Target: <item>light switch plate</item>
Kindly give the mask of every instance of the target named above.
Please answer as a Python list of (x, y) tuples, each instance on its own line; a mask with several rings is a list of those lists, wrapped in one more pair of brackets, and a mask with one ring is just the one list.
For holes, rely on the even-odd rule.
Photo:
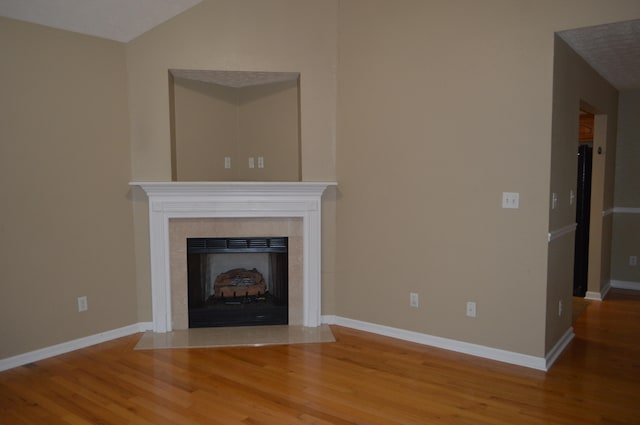
[(410, 293), (410, 306), (415, 308), (419, 308), (419, 297), (418, 293), (412, 293), (414, 292)]
[(476, 303), (474, 302), (467, 302), (466, 305), (466, 315), (469, 317), (476, 317)]
[(87, 296), (80, 296), (82, 297), (78, 297), (77, 301), (78, 305), (78, 312), (83, 312), (88, 310), (88, 305)]

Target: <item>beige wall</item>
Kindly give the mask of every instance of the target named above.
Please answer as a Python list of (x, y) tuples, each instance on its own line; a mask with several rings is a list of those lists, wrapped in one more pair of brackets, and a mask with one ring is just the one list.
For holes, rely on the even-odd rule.
[[(550, 232), (575, 223), (576, 205), (569, 202), (569, 194), (571, 190), (576, 194), (578, 137), (579, 131), (579, 112), (581, 105), (587, 104), (596, 115), (594, 130), (589, 254), (588, 291), (599, 293), (609, 280), (610, 260), (611, 216), (603, 216), (603, 211), (613, 208), (613, 171), (615, 167), (615, 151), (617, 108), (617, 91), (598, 74), (561, 39), (556, 36), (554, 54), (554, 93), (553, 110), (551, 191), (558, 194), (558, 207), (549, 211)], [(551, 241), (549, 251), (549, 269), (547, 287), (547, 312), (546, 349), (550, 350), (559, 339), (572, 325), (570, 312), (573, 282), (574, 241), (576, 235), (572, 233)], [(563, 302), (565, 314), (558, 316), (558, 302)], [(603, 154), (597, 154), (600, 147)]]
[[(339, 2), (338, 137), (337, 152), (339, 191), (337, 203), (336, 310), (342, 316), (538, 356), (548, 352), (547, 332), (557, 341), (556, 322), (547, 326), (548, 279), (555, 285), (554, 276), (547, 276), (548, 267), (566, 269), (564, 260), (557, 266), (549, 264), (548, 230), (567, 221), (549, 217), (550, 186), (568, 194), (568, 174), (550, 184), (550, 169), (559, 174), (567, 164), (563, 158), (551, 158), (551, 136), (554, 31), (640, 17), (640, 5), (632, 2), (564, 2), (382, 1), (347, 0)], [(501, 210), (501, 192), (520, 191), (520, 210)], [(478, 316), (473, 320), (465, 316), (465, 301), (477, 301)], [(421, 308), (409, 307), (409, 292), (419, 292)], [(575, 151), (570, 162), (575, 185)]]
[(640, 266), (629, 266), (629, 256), (634, 255), (640, 257), (640, 207), (640, 119), (640, 90), (634, 91), (623, 91), (619, 98), (619, 109), (618, 132), (615, 184), (615, 206), (621, 208), (628, 208), (630, 212), (614, 214), (613, 219), (612, 267), (611, 280), (640, 283)]
[[(236, 153), (238, 112), (236, 91), (232, 88), (195, 81), (176, 78), (174, 86), (175, 124), (175, 173), (177, 181), (211, 181), (234, 180), (233, 174), (238, 165)], [(224, 169), (224, 157), (232, 157), (234, 168)]]
[(268, 2), (256, 0), (206, 0), (190, 10), (144, 34), (127, 45), (127, 59), (132, 131), (134, 178), (140, 180), (170, 180), (170, 135), (167, 73), (169, 69), (196, 69), (301, 72), (300, 92), (303, 180), (309, 181), (332, 180), (335, 176), (335, 117), (336, 1), (294, 0), (273, 0)]
[[(298, 81), (293, 81), (235, 88), (183, 79), (175, 79), (174, 93), (175, 117), (175, 173), (178, 181), (299, 181), (299, 144)], [(224, 157), (231, 158), (231, 169), (224, 169)], [(264, 168), (258, 168), (258, 157), (264, 158)], [(254, 168), (249, 168), (248, 157), (254, 157)]]
[[(558, 208), (550, 211), (550, 232), (575, 223), (575, 204), (569, 203), (569, 191), (576, 193), (577, 168), (576, 159), (579, 109), (581, 105), (591, 108), (596, 115), (593, 148), (591, 207), (589, 249), (588, 292), (601, 293), (609, 282), (612, 226), (612, 216), (602, 213), (611, 210), (613, 203), (617, 109), (617, 91), (592, 69), (560, 39), (556, 37), (555, 50), (553, 127), (552, 134), (552, 158), (551, 191), (558, 194), (559, 201)], [(571, 325), (570, 309), (573, 280), (574, 233), (550, 242), (549, 259), (550, 266), (548, 276), (546, 349), (550, 350)], [(563, 302), (565, 314), (559, 315), (559, 302)], [(602, 153), (597, 152), (601, 147)]]
[[(246, 87), (240, 90), (238, 106), (239, 112), (238, 124), (237, 163), (236, 172), (239, 180), (260, 181), (300, 181), (298, 117), (298, 81), (292, 81), (286, 82)], [(256, 161), (254, 170), (248, 167), (248, 157), (252, 157), (257, 161), (258, 157), (264, 157), (264, 168), (259, 168)]]
[[(0, 359), (139, 322), (137, 315), (132, 213), (129, 198), (130, 156), (124, 45), (118, 43), (0, 18), (0, 50), (2, 54), (0, 73), (0, 195), (2, 202), (0, 234)], [(77, 304), (78, 296), (88, 296), (89, 311), (79, 314)]]
[[(339, 187), (323, 196), (323, 312), (541, 357), (566, 329), (565, 320), (551, 320), (559, 296), (565, 297), (569, 243), (547, 244), (547, 232), (569, 223), (571, 212), (565, 205), (557, 213), (549, 214), (550, 191), (568, 192), (575, 165), (562, 141), (573, 129), (555, 126), (554, 98), (564, 110), (573, 103), (573, 94), (557, 97), (553, 89), (554, 31), (640, 17), (640, 4), (634, 0), (597, 1), (401, 0), (207, 0), (124, 46), (119, 44), (21, 24), (2, 25), (0, 42), (10, 65), (0, 70), (13, 102), (0, 101), (2, 118), (11, 117), (11, 126), (2, 124), (2, 140), (21, 140), (21, 144), (2, 144), (3, 195), (8, 199), (3, 244), (25, 234), (44, 233), (48, 255), (36, 268), (27, 259), (3, 253), (2, 337), (16, 342), (9, 355), (138, 321), (151, 321), (146, 197), (140, 190), (133, 190), (134, 228), (127, 219), (130, 206), (125, 200), (127, 180), (170, 180), (172, 176), (168, 69), (300, 71), (301, 150), (302, 180), (339, 180)], [(103, 272), (90, 281), (69, 265), (78, 250), (85, 265), (99, 264)], [(97, 252), (57, 246), (69, 234), (74, 241), (102, 238)], [(520, 191), (520, 210), (500, 209), (502, 191)], [(20, 303), (26, 298), (36, 302), (19, 336), (10, 324), (26, 316)], [(78, 317), (75, 302), (78, 295), (89, 295), (89, 313)], [(465, 318), (465, 301), (477, 301), (478, 318)], [(51, 281), (64, 282), (60, 298), (48, 296)], [(421, 308), (409, 308), (409, 292), (419, 292)], [(44, 217), (39, 213), (40, 199), (54, 209)], [(3, 182), (24, 180), (17, 190)], [(30, 269), (26, 277), (17, 278), (17, 269)], [(607, 206), (610, 193), (603, 190), (602, 206)], [(68, 202), (72, 202), (77, 215), (69, 217)], [(41, 180), (63, 184), (43, 187)], [(104, 199), (91, 193), (98, 186)]]
[[(612, 218), (611, 211), (613, 207), (615, 162), (616, 152), (617, 126), (617, 92), (610, 87), (607, 90), (603, 87), (603, 97), (598, 100), (594, 126), (594, 151), (592, 167), (591, 207), (590, 214), (588, 292), (603, 293), (610, 280), (611, 258)], [(584, 88), (584, 92), (595, 92), (593, 84), (589, 82)], [(598, 155), (597, 150), (602, 146), (602, 153)], [(604, 94), (606, 90), (610, 94)]]
[[(302, 181), (335, 181), (335, 140), (337, 1), (293, 0), (207, 0), (127, 44), (127, 58), (132, 147), (133, 180), (166, 181), (171, 179), (171, 142), (167, 76), (168, 69), (194, 69), (293, 72), (300, 72), (300, 159), (302, 166)], [(148, 254), (147, 204), (145, 195), (138, 190), (134, 199), (137, 269), (140, 298), (140, 320), (151, 320), (151, 314)], [(334, 251), (331, 244), (335, 233), (333, 202), (335, 191), (326, 195), (323, 205), (323, 283), (329, 289), (332, 284)], [(278, 164), (272, 159), (265, 158), (266, 166)]]

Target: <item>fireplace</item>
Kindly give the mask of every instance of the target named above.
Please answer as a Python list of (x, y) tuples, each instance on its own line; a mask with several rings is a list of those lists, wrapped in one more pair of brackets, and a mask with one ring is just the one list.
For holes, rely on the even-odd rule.
[(325, 189), (336, 183), (314, 182), (131, 182), (131, 186), (139, 186), (145, 191), (149, 199), (149, 238), (151, 277), (151, 295), (154, 332), (164, 332), (188, 328), (187, 238), (216, 237), (243, 238), (248, 236), (259, 237), (278, 235), (288, 238), (288, 324), (316, 327), (321, 325), (321, 197)]
[(188, 309), (189, 328), (232, 326), (271, 325), (279, 325), (288, 324), (288, 237), (250, 237), (248, 238), (187, 238)]

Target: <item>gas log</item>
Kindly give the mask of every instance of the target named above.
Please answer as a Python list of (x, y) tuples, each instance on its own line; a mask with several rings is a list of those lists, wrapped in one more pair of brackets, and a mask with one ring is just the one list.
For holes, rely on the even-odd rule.
[(229, 297), (235, 297), (252, 296), (264, 294), (267, 288), (263, 275), (254, 268), (250, 270), (242, 268), (236, 268), (220, 274), (216, 278), (214, 284), (214, 295), (216, 298)]

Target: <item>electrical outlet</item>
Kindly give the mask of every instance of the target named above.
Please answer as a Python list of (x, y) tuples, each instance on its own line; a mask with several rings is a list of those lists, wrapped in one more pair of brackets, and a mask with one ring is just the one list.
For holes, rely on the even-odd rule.
[(255, 161), (254, 157), (249, 157), (248, 160), (248, 164), (250, 169), (256, 168), (255, 167)]
[(77, 298), (78, 308), (78, 312), (83, 312), (88, 310), (88, 305), (87, 298), (86, 296), (82, 296)]
[(552, 209), (556, 209), (558, 206), (558, 197), (556, 193), (552, 193), (551, 204)]
[(518, 209), (519, 207), (519, 192), (503, 192), (502, 203), (502, 208)]
[(230, 169), (231, 167), (231, 157), (225, 157), (224, 160), (224, 168), (226, 169)]
[(259, 158), (258, 156), (258, 168), (262, 169), (263, 167), (264, 169), (264, 157), (260, 156)]
[(630, 256), (629, 259), (629, 265), (632, 266), (637, 266), (637, 256)]
[(419, 297), (418, 293), (412, 293), (414, 292), (410, 293), (410, 307), (418, 308), (419, 306)]
[(466, 315), (469, 317), (476, 317), (476, 303), (474, 302), (467, 302), (466, 305)]
[(563, 305), (562, 300), (559, 300), (558, 305), (558, 316), (561, 316), (563, 311)]

